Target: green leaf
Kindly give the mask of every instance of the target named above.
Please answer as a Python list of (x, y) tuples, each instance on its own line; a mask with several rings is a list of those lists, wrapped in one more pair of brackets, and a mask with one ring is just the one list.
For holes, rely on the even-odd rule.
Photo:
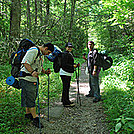
[(126, 120), (130, 120), (134, 121), (134, 118), (125, 118)]
[(128, 125), (133, 131), (134, 129), (134, 125), (133, 124), (129, 122)]
[(115, 22), (110, 25), (113, 26), (120, 24), (117, 22)]
[(112, 18), (107, 20), (107, 22), (108, 22), (112, 21), (116, 19), (115, 17)]
[(121, 127), (121, 122), (117, 123), (119, 124), (116, 124), (115, 128), (115, 132), (118, 132)]
[(121, 121), (124, 125), (126, 123), (125, 120), (126, 119), (122, 119)]
[(118, 121), (122, 119), (120, 118), (116, 118), (118, 119), (112, 119)]

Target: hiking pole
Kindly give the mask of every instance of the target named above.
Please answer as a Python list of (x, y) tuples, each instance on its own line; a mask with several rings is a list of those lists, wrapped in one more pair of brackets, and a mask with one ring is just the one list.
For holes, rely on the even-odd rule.
[[(75, 68), (76, 75), (77, 87), (75, 88), (78, 88), (78, 79), (77, 74), (77, 70)], [(77, 104), (78, 102), (78, 91), (77, 93)]]
[[(49, 73), (47, 73), (48, 77), (48, 122), (49, 120), (49, 84), (50, 78), (49, 77)], [(50, 68), (47, 69), (50, 70)]]
[(39, 77), (37, 77), (37, 91), (38, 103), (38, 108), (39, 120), (39, 126), (40, 134), (41, 134), (41, 129), (40, 116), (40, 112), (39, 99)]
[(77, 86), (78, 90), (77, 95), (77, 104), (79, 99), (80, 105), (81, 107), (81, 101), (79, 89), (79, 68), (80, 64), (78, 62), (77, 67), (78, 65), (78, 71), (77, 82)]

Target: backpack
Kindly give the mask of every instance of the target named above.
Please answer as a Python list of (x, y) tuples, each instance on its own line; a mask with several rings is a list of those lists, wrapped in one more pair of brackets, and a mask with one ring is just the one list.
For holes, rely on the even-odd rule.
[(45, 57), (47, 57), (49, 61), (53, 62), (53, 68), (55, 73), (58, 73), (60, 71), (61, 65), (62, 52), (60, 48), (56, 46), (54, 46), (54, 51), (50, 54), (48, 54), (50, 55)]
[(108, 55), (106, 52), (107, 51), (103, 51), (99, 53), (98, 52), (96, 63), (94, 63), (98, 66), (102, 67), (104, 72), (106, 70), (108, 69), (112, 66), (113, 62), (112, 58), (109, 56)]
[(59, 53), (56, 57), (53, 63), (54, 72), (57, 73), (59, 72), (61, 67), (62, 67), (62, 62), (61, 61), (62, 57), (62, 53)]
[[(12, 65), (11, 71), (11, 75), (16, 78), (20, 76), (23, 76), (24, 74), (20, 74), (21, 64), (22, 66), (21, 62), (26, 53), (28, 49), (36, 45), (30, 40), (28, 39), (24, 39), (22, 40), (21, 41), (19, 45), (19, 47), (17, 51), (12, 53), (11, 56), (11, 67)], [(38, 47), (37, 46), (38, 52), (38, 53), (36, 57), (36, 60), (37, 58), (40, 54), (40, 51)], [(29, 75), (27, 74), (25, 74), (25, 76)]]

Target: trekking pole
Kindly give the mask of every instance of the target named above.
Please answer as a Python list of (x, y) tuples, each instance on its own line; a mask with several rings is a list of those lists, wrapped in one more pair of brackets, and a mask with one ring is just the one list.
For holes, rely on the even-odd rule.
[(39, 99), (39, 77), (37, 77), (37, 91), (38, 103), (38, 108), (39, 120), (39, 126), (40, 134), (41, 134), (41, 130), (40, 117), (40, 112)]
[(79, 66), (80, 64), (78, 62), (78, 71), (77, 82), (77, 86), (78, 90), (77, 95), (77, 104), (79, 99), (80, 105), (81, 107), (81, 101), (79, 89)]
[[(78, 79), (77, 74), (77, 70), (75, 68), (76, 75), (77, 87), (76, 87), (78, 90)], [(78, 91), (77, 93), (77, 104), (78, 102)]]
[[(50, 78), (49, 77), (49, 73), (47, 73), (48, 77), (48, 122), (49, 120), (49, 84)], [(50, 70), (50, 68), (47, 69)]]

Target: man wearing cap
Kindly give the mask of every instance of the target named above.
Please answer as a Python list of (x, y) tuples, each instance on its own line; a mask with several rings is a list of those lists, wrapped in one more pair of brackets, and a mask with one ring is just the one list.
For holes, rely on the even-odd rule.
[(94, 45), (95, 45), (93, 41), (89, 41), (88, 44), (89, 51), (87, 61), (88, 59), (88, 64), (89, 78), (89, 82), (90, 90), (88, 95), (85, 96), (88, 97), (95, 97), (93, 100), (93, 102), (97, 102), (101, 100), (100, 90), (99, 83), (99, 73), (101, 68), (100, 67), (96, 65), (97, 57), (98, 52), (97, 49), (94, 49)]
[[(30, 74), (30, 75), (19, 77), (20, 87), (22, 88), (21, 97), (21, 106), (26, 108), (26, 111), (25, 118), (31, 119), (33, 121), (33, 125), (39, 128), (39, 118), (37, 114), (36, 115), (36, 110), (35, 103), (37, 96), (37, 79), (38, 75), (42, 72), (46, 74), (48, 74), (52, 72), (49, 70), (45, 71), (42, 66), (42, 60), (41, 55), (48, 55), (54, 51), (54, 45), (50, 43), (48, 43), (41, 46), (39, 46), (37, 50), (37, 47), (31, 47), (27, 52), (21, 62), (22, 63), (21, 72), (24, 72), (21, 74)], [(40, 51), (40, 54), (37, 58), (37, 56)], [(43, 127), (42, 123), (41, 126), (42, 127)]]
[(67, 50), (62, 53), (62, 61), (61, 59), (62, 68), (60, 70), (60, 76), (62, 80), (63, 86), (62, 98), (62, 102), (64, 107), (74, 107), (74, 103), (72, 103), (69, 99), (69, 92), (71, 77), (74, 72), (74, 68), (78, 67), (76, 66), (78, 65), (74, 64), (74, 60), (73, 56), (71, 52), (73, 48), (72, 43), (68, 42), (69, 43), (66, 43), (65, 47), (66, 49)]

